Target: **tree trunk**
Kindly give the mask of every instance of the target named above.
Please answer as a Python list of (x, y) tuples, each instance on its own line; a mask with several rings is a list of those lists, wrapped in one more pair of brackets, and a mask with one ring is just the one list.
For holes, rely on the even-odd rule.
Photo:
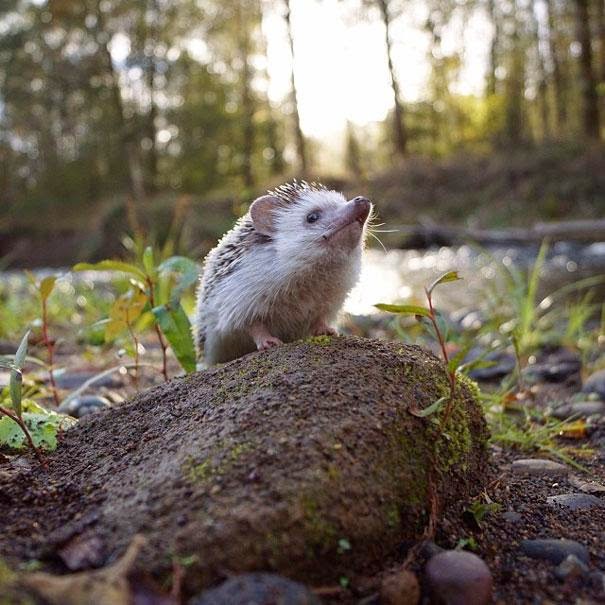
[(254, 102), (252, 90), (252, 71), (249, 58), (251, 53), (250, 24), (247, 13), (243, 13), (244, 4), (239, 1), (236, 9), (237, 25), (238, 49), (239, 59), (242, 66), (240, 76), (240, 96), (242, 127), (242, 176), (245, 188), (250, 190), (254, 185), (255, 181), (253, 173), (252, 160), (255, 136), (254, 119)]
[(293, 108), (293, 112), (295, 131), (295, 139), (300, 171), (304, 177), (307, 175), (308, 167), (308, 160), (306, 150), (306, 142), (301, 128), (300, 121), (298, 91), (296, 86), (294, 69), (295, 59), (294, 41), (291, 23), (291, 13), (290, 0), (284, 0), (285, 10), (285, 18), (291, 55), (291, 72), (290, 76), (291, 84), (291, 100)]
[(554, 9), (552, 4), (552, 0), (545, 0), (545, 5), (547, 13), (548, 35), (548, 39), (550, 58), (552, 65), (552, 78), (554, 99), (556, 118), (556, 132), (560, 135), (565, 132), (567, 123), (567, 114), (565, 88), (562, 75), (561, 62), (556, 40), (556, 33)]
[(600, 134), (598, 100), (595, 75), (593, 69), (593, 57), (591, 43), (588, 0), (575, 0), (576, 8), (576, 19), (577, 39), (581, 45), (580, 62), (581, 75), (580, 84), (583, 103), (583, 132), (587, 138), (598, 139)]
[(520, 34), (520, 27), (517, 2), (513, 2), (513, 27), (511, 37), (511, 44), (510, 61), (506, 83), (505, 133), (508, 144), (517, 144), (521, 142), (524, 130), (523, 125), (524, 117), (523, 104), (525, 84), (525, 49)]
[(404, 111), (400, 96), (400, 91), (398, 81), (395, 72), (392, 57), (392, 43), (390, 27), (391, 21), (388, 4), (389, 0), (377, 0), (383, 21), (385, 36), (385, 43), (387, 55), (388, 68), (390, 76), (393, 98), (394, 107), (393, 112), (393, 133), (395, 149), (396, 153), (402, 157), (405, 157), (407, 150), (407, 137), (404, 124)]
[(144, 44), (144, 49), (146, 81), (149, 97), (149, 107), (147, 115), (146, 133), (147, 137), (150, 141), (150, 145), (147, 158), (148, 184), (150, 190), (154, 190), (157, 182), (158, 162), (156, 128), (157, 107), (155, 95), (155, 83), (157, 72), (157, 67), (155, 55), (155, 49), (158, 43), (158, 29), (159, 9), (157, 0), (150, 0), (149, 7), (149, 12), (152, 16), (151, 22), (148, 26), (147, 35)]
[(129, 188), (133, 199), (139, 205), (146, 199), (143, 172), (141, 165), (138, 148), (132, 132), (126, 120), (119, 82), (118, 75), (115, 71), (109, 47), (111, 37), (105, 28), (104, 15), (98, 2), (96, 11), (97, 23), (97, 38), (110, 84), (111, 101), (114, 106), (115, 111), (129, 175)]
[(605, 0), (597, 0), (597, 14), (598, 28), (599, 50), (599, 68), (598, 70), (601, 83), (605, 83)]
[(491, 96), (496, 94), (497, 88), (497, 77), (496, 72), (498, 65), (498, 61), (501, 33), (501, 25), (499, 17), (496, 11), (496, 4), (495, 0), (488, 0), (487, 9), (494, 30), (490, 44), (489, 55), (489, 65), (486, 86), (486, 96)]
[(550, 135), (550, 120), (548, 100), (548, 89), (545, 62), (541, 46), (542, 39), (540, 33), (540, 27), (535, 13), (536, 0), (534, 1), (531, 7), (531, 22), (536, 50), (537, 66), (537, 77), (538, 81), (537, 90), (537, 98), (540, 117), (542, 139), (548, 139)]

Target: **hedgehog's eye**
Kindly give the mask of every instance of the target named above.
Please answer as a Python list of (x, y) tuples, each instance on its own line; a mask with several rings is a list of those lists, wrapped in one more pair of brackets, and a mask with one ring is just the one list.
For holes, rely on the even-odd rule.
[(306, 219), (308, 223), (314, 223), (319, 220), (320, 216), (320, 212), (319, 211), (316, 211), (309, 213), (306, 218)]

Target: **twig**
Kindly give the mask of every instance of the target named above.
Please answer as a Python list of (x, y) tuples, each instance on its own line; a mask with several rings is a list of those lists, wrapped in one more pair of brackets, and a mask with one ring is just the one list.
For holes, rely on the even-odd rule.
[[(165, 381), (168, 381), (167, 364), (167, 346), (164, 340), (159, 326), (157, 322), (154, 322), (155, 329), (162, 352), (162, 371)], [(146, 280), (149, 291), (149, 301), (152, 308), (156, 307), (155, 306), (154, 295), (153, 283), (150, 277), (147, 275)]]
[(139, 381), (139, 345), (138, 341), (131, 324), (127, 319), (126, 323), (129, 333), (134, 344), (135, 356), (135, 369), (134, 383), (136, 388), (138, 389)]

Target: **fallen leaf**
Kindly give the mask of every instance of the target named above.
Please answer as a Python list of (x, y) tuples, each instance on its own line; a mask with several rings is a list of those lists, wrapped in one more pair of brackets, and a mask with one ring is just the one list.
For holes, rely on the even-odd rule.
[(21, 580), (22, 584), (38, 593), (44, 600), (54, 605), (132, 605), (132, 595), (128, 577), (136, 559), (145, 543), (145, 538), (140, 535), (135, 535), (127, 550), (121, 558), (111, 565), (100, 570), (80, 572), (69, 575), (60, 576), (39, 572), (25, 575)]
[(105, 559), (104, 545), (100, 537), (96, 535), (84, 534), (79, 534), (74, 537), (65, 544), (58, 550), (58, 555), (70, 571), (77, 571), (100, 567), (103, 563)]

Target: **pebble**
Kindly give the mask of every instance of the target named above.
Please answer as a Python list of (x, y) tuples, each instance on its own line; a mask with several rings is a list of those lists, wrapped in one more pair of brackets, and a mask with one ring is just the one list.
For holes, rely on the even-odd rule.
[(558, 383), (565, 382), (568, 378), (578, 375), (582, 364), (578, 361), (563, 361), (555, 364), (545, 363), (535, 364), (526, 367), (523, 372), (524, 376), (531, 381), (542, 381), (554, 383)]
[(523, 516), (519, 513), (515, 511), (507, 511), (502, 514), (502, 517), (509, 523), (517, 523), (521, 521)]
[(8, 355), (15, 354), (20, 343), (15, 343), (10, 341), (4, 340), (0, 340), (0, 355)]
[(92, 413), (98, 412), (102, 409), (111, 406), (109, 400), (104, 397), (95, 395), (81, 395), (62, 403), (59, 407), (58, 411), (62, 413), (68, 414), (76, 418), (81, 418)]
[(601, 401), (578, 401), (580, 402), (566, 403), (554, 409), (552, 414), (555, 418), (562, 419), (566, 419), (572, 416), (581, 417), (586, 417), (596, 415), (601, 415), (605, 414), (605, 402)]
[(532, 558), (548, 560), (553, 563), (558, 564), (565, 560), (568, 555), (574, 555), (580, 560), (585, 563), (589, 563), (589, 553), (587, 548), (583, 545), (573, 540), (565, 539), (530, 539), (521, 541), (521, 549), (524, 554)]
[(475, 554), (464, 551), (450, 550), (439, 554), (430, 559), (426, 566), (426, 579), (429, 590), (435, 600), (446, 605), (465, 605), (471, 603), (475, 605), (483, 605), (491, 602), (493, 582), (491, 572), (483, 560)]
[(382, 581), (380, 592), (380, 601), (381, 605), (417, 605), (420, 600), (420, 587), (416, 577), (411, 571), (403, 570), (396, 573), (391, 574)]
[(570, 554), (557, 566), (554, 573), (557, 578), (561, 580), (564, 580), (570, 577), (580, 577), (588, 575), (589, 570), (588, 566), (575, 555), (574, 554)]
[[(495, 351), (486, 354), (483, 358), (485, 361), (494, 362), (495, 365), (487, 367), (475, 368), (469, 372), (469, 376), (474, 380), (481, 381), (487, 381), (499, 379), (512, 373), (516, 366), (516, 361), (514, 356), (508, 353)], [(472, 361), (475, 359), (480, 358), (483, 352), (478, 353), (471, 350), (468, 355), (465, 361)]]
[(601, 399), (605, 401), (605, 368), (594, 373), (588, 377), (583, 386), (582, 391), (584, 393), (596, 393)]
[(574, 511), (588, 510), (605, 507), (605, 503), (599, 498), (591, 494), (579, 493), (571, 493), (569, 494), (562, 494), (548, 497), (547, 500), (548, 504), (564, 507)]
[(568, 475), (569, 471), (568, 467), (562, 464), (546, 459), (520, 459), (513, 461), (511, 467), (513, 474), (517, 475), (532, 476), (555, 477), (562, 477)]
[(217, 587), (203, 592), (189, 601), (188, 605), (249, 605), (253, 603), (257, 605), (320, 605), (319, 599), (303, 585), (278, 575), (269, 573), (251, 573), (235, 576), (227, 580)]
[(592, 494), (598, 494), (605, 495), (605, 485), (591, 480), (585, 480), (579, 477), (573, 475), (568, 478), (570, 484), (581, 492)]

